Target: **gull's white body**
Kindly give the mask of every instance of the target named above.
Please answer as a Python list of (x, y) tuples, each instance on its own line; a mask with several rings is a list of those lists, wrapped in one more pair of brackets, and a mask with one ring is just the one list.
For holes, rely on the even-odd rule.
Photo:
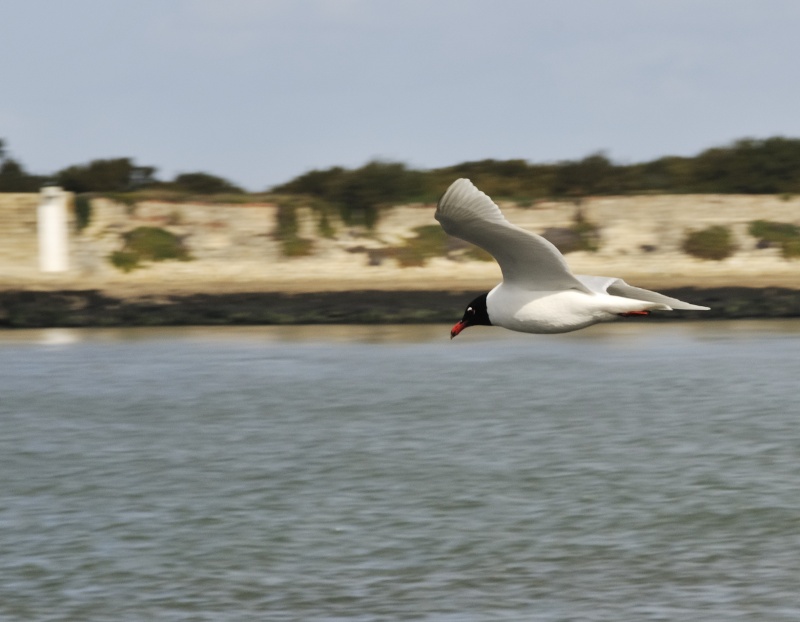
[(490, 291), (486, 299), (486, 308), (491, 324), (512, 330), (533, 333), (558, 333), (572, 331), (615, 318), (620, 314), (657, 310), (687, 309), (700, 310), (708, 309), (648, 290), (632, 287), (619, 278), (573, 275), (558, 249), (544, 238), (509, 223), (488, 196), (479, 190), (468, 179), (459, 179), (450, 186), (439, 202), (435, 216), (447, 233), (483, 248), (497, 260), (503, 273), (503, 282)]
[(657, 309), (670, 310), (670, 306), (660, 303), (650, 302), (611, 295), (604, 292), (588, 293), (573, 289), (557, 291), (533, 291), (501, 283), (490, 292), (487, 298), (487, 311), (492, 324), (516, 331), (536, 333), (560, 333), (581, 329), (596, 323), (615, 319), (618, 314)]

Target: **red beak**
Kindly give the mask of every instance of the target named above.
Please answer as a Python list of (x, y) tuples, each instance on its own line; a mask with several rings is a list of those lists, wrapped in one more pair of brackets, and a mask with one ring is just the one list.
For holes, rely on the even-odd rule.
[(463, 320), (457, 323), (451, 330), (450, 334), (452, 339), (465, 329), (469, 325)]

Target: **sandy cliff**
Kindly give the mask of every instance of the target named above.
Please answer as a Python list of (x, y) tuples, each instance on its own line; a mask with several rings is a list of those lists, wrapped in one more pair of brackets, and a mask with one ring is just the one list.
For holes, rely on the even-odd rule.
[[(333, 219), (334, 236), (320, 236), (316, 216), (310, 209), (298, 208), (300, 236), (313, 240), (312, 253), (306, 257), (287, 258), (275, 236), (277, 206), (269, 204), (236, 206), (147, 202), (130, 207), (104, 199), (94, 199), (91, 224), (70, 240), (71, 270), (64, 274), (42, 275), (33, 259), (35, 222), (21, 206), (19, 195), (15, 195), (14, 210), (4, 209), (5, 228), (1, 230), (2, 288), (69, 289), (99, 289), (116, 293), (176, 291), (190, 292), (245, 291), (332, 291), (354, 289), (479, 289), (495, 283), (500, 275), (495, 263), (469, 259), (462, 252), (431, 258), (423, 266), (403, 267), (381, 250), (395, 248), (414, 237), (416, 228), (435, 224), (432, 205), (400, 206), (384, 210), (375, 230), (347, 226)], [(617, 275), (644, 286), (797, 286), (800, 261), (783, 259), (778, 248), (761, 248), (746, 228), (755, 219), (800, 223), (800, 200), (770, 196), (668, 195), (664, 196), (604, 197), (586, 200), (581, 207), (585, 219), (599, 226), (599, 250), (568, 253), (567, 260), (577, 273)], [(192, 261), (164, 261), (125, 274), (109, 262), (109, 255), (122, 247), (122, 234), (139, 226), (159, 226), (181, 237), (193, 257)], [(554, 227), (569, 227), (574, 221), (576, 206), (569, 202), (541, 202), (529, 207), (502, 205), (509, 220), (539, 233)], [(718, 224), (731, 228), (738, 250), (723, 261), (700, 260), (685, 254), (680, 247), (687, 232)]]

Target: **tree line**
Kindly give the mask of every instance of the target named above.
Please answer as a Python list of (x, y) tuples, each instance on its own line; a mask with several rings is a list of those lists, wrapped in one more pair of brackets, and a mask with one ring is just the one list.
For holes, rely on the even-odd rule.
[(54, 184), (77, 194), (90, 193), (124, 193), (145, 190), (161, 190), (196, 195), (244, 194), (244, 190), (231, 182), (221, 177), (203, 172), (182, 173), (177, 175), (170, 181), (159, 180), (156, 176), (157, 167), (137, 165), (132, 157), (105, 159), (97, 159), (85, 164), (69, 166), (50, 175), (40, 175), (28, 173), (19, 161), (9, 156), (5, 147), (5, 142), (0, 138), (0, 192), (37, 192), (43, 185)]
[(276, 192), (309, 194), (337, 202), (351, 199), (354, 194), (368, 202), (375, 200), (393, 201), (436, 196), (456, 177), (468, 177), (491, 196), (517, 199), (572, 198), (594, 195), (616, 195), (662, 193), (673, 194), (681, 193), (762, 194), (800, 193), (800, 139), (774, 137), (761, 140), (744, 138), (726, 146), (711, 148), (691, 157), (667, 156), (646, 162), (629, 164), (615, 163), (602, 153), (596, 153), (581, 159), (550, 163), (530, 163), (524, 160), (482, 160), (426, 171), (409, 170), (403, 164), (374, 162), (354, 170), (335, 168), (311, 171), (273, 189)]
[[(546, 198), (579, 198), (587, 196), (656, 193), (800, 194), (800, 140), (777, 136), (764, 139), (742, 139), (726, 145), (705, 150), (695, 156), (666, 156), (649, 161), (629, 164), (612, 162), (602, 151), (580, 159), (548, 163), (532, 163), (522, 159), (473, 161), (430, 170), (416, 170), (397, 162), (373, 161), (353, 170), (340, 167), (310, 171), (267, 191), (278, 195), (300, 195), (338, 206), (345, 217), (363, 215), (382, 205), (401, 202), (434, 201), (456, 177), (468, 177), (491, 196), (522, 201)], [(196, 195), (245, 194), (244, 190), (226, 179), (206, 172), (183, 173), (168, 181), (158, 180), (155, 167), (139, 165), (131, 158), (102, 159), (68, 167), (49, 175), (30, 174), (18, 161), (7, 154), (4, 141), (0, 140), (0, 192), (31, 192), (50, 182), (77, 193), (115, 193), (157, 190)]]

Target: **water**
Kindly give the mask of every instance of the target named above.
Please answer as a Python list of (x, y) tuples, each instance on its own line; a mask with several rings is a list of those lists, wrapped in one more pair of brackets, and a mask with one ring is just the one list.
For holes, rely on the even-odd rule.
[(472, 328), (450, 343), (447, 327), (336, 327), (228, 329), (0, 332), (0, 620), (322, 620), (326, 621), (791, 620), (800, 619), (800, 397), (800, 322), (671, 324), (629, 322), (553, 337), (517, 335), (496, 329)]

